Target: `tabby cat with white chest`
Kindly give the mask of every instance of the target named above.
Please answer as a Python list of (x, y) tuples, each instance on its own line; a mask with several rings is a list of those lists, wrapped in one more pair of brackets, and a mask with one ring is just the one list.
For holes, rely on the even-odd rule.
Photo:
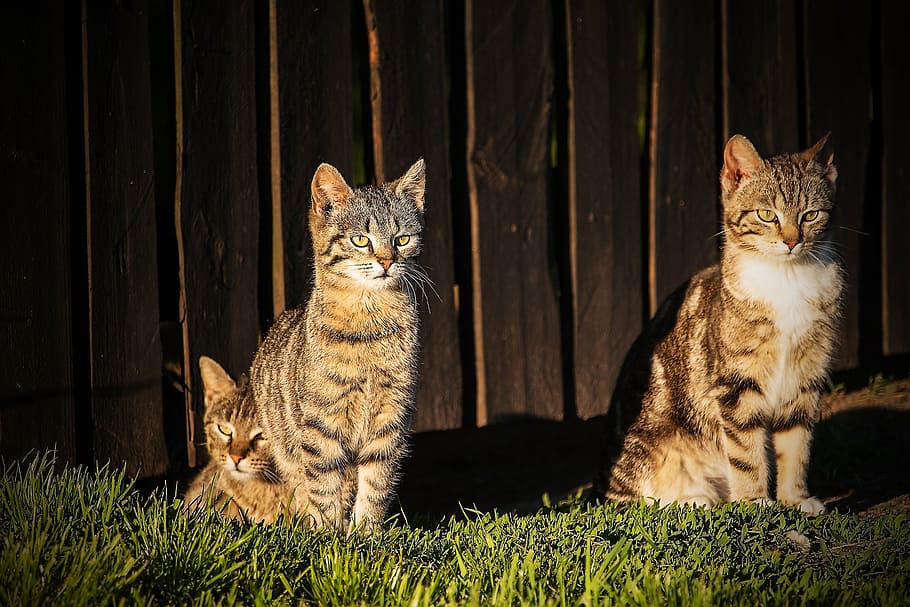
[(305, 308), (291, 309), (279, 316), (257, 352), (251, 370), (251, 382), (280, 471), (296, 491), (294, 509), (317, 525), (331, 526), (342, 532), (360, 528), (368, 531), (382, 522), (398, 479), (401, 461), (406, 451), (413, 413), (418, 366), (418, 322), (416, 290), (429, 280), (417, 262), (424, 224), (425, 165), (421, 158), (396, 182), (351, 189), (335, 168), (322, 163), (311, 181), (312, 202), (309, 219), (314, 253), (314, 280), (312, 294)]
[(747, 138), (736, 134), (726, 144), (721, 175), (724, 244), (720, 263), (692, 277), (672, 326), (655, 345), (650, 361), (650, 374), (637, 418), (630, 425), (619, 457), (610, 473), (607, 497), (618, 500), (654, 499), (663, 504), (676, 501), (707, 505), (725, 501), (762, 502), (775, 499), (814, 515), (824, 511), (822, 503), (808, 492), (805, 480), (813, 428), (819, 417), (819, 402), (833, 355), (844, 284), (843, 273), (828, 235), (837, 175), (832, 148), (827, 135), (807, 151), (762, 159)]
[(273, 461), (270, 444), (260, 425), (251, 389), (245, 376), (237, 384), (217, 362), (203, 355), (199, 362), (204, 391), (205, 411), (204, 420), (209, 462), (188, 487), (184, 499), (192, 509), (211, 505), (215, 509), (237, 519), (247, 518), (271, 523), (290, 501), (289, 489), (282, 481)]

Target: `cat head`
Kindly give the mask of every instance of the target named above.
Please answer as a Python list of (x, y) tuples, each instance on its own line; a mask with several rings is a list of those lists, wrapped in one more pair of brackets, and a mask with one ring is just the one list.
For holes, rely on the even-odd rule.
[(259, 424), (252, 392), (246, 377), (242, 375), (238, 384), (214, 359), (202, 356), (199, 363), (204, 390), (205, 409), (204, 420), (208, 451), (211, 459), (217, 461), (223, 469), (234, 478), (240, 480), (257, 478), (272, 481), (277, 481), (269, 444)]
[(409, 287), (425, 275), (416, 262), (421, 249), (424, 223), (425, 163), (420, 159), (399, 179), (381, 186), (368, 186), (352, 189), (335, 168), (327, 164), (320, 164), (313, 178), (310, 223), (317, 275), (342, 286), (374, 290)]
[(830, 243), (826, 237), (834, 202), (837, 173), (829, 132), (813, 146), (802, 152), (762, 159), (748, 139), (741, 135), (734, 135), (726, 144), (721, 175), (725, 247), (738, 252), (751, 253), (786, 262), (807, 259), (820, 259), (830, 253)]

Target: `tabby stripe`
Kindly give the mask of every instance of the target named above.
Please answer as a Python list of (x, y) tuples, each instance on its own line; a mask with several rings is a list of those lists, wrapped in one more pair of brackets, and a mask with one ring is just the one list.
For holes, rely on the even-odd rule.
[(786, 418), (777, 418), (772, 421), (771, 430), (774, 434), (787, 431), (797, 426), (802, 426), (806, 428), (811, 428), (813, 424), (813, 419), (807, 411), (799, 409), (793, 412)]
[(767, 425), (764, 416), (760, 414), (753, 415), (744, 420), (739, 419), (732, 410), (725, 409), (720, 412), (723, 420), (738, 430), (743, 432), (755, 430), (763, 427)]
[(343, 438), (338, 431), (329, 427), (322, 419), (314, 417), (308, 417), (304, 419), (304, 425), (316, 431), (326, 438), (339, 441)]
[(353, 344), (361, 342), (375, 341), (389, 337), (393, 335), (401, 329), (397, 326), (391, 328), (369, 333), (349, 332), (335, 329), (324, 324), (319, 324), (316, 329), (328, 340), (335, 343), (346, 343)]
[(328, 255), (335, 243), (343, 239), (346, 236), (343, 234), (334, 234), (330, 239), (324, 251), (319, 256), (324, 257)]
[(824, 377), (820, 376), (810, 380), (800, 388), (800, 392), (804, 394), (809, 393), (822, 393), (827, 387), (827, 376)]
[(325, 265), (329, 266), (333, 266), (336, 265), (342, 261), (346, 259), (344, 256), (339, 255), (335, 255), (331, 257), (331, 258)]
[(719, 397), (718, 400), (723, 408), (730, 408), (734, 407), (738, 404), (743, 393), (747, 391), (752, 391), (761, 396), (762, 392), (760, 387), (754, 379), (737, 375), (725, 375), (718, 378), (718, 383), (728, 388), (727, 392)]
[(730, 464), (735, 468), (743, 472), (755, 472), (755, 467), (750, 464), (750, 463), (735, 457), (728, 457)]
[(313, 470), (321, 474), (340, 470), (348, 464), (349, 460), (343, 457), (314, 462), (311, 466)]
[(302, 442), (300, 445), (300, 449), (309, 455), (314, 457), (321, 458), (323, 455), (321, 450), (317, 447), (306, 442)]
[(328, 497), (332, 497), (338, 492), (331, 489), (322, 489), (313, 487), (309, 487), (308, 491), (311, 496), (313, 495), (324, 498)]
[(395, 455), (390, 451), (379, 450), (368, 454), (361, 454), (358, 456), (356, 461), (357, 465), (366, 465), (376, 463), (383, 463), (395, 459)]
[(745, 449), (746, 447), (740, 438), (739, 433), (735, 432), (727, 426), (723, 424), (723, 430), (725, 434), (730, 440), (732, 442), (739, 447)]

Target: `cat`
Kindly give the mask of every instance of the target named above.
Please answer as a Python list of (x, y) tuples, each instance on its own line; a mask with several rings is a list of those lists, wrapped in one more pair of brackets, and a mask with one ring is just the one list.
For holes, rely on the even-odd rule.
[(205, 413), (204, 424), (210, 461), (187, 488), (184, 498), (191, 510), (209, 506), (239, 520), (245, 518), (270, 523), (287, 508), (291, 500), (290, 492), (275, 467), (271, 451), (272, 445), (260, 427), (252, 392), (246, 377), (241, 375), (239, 383), (235, 383), (227, 372), (212, 359), (202, 355), (199, 364), (204, 390)]
[(314, 253), (313, 291), (305, 307), (287, 310), (277, 318), (256, 354), (251, 369), (251, 384), (261, 411), (264, 428), (271, 437), (279, 471), (297, 489), (294, 510), (305, 514), (312, 525), (332, 527), (343, 533), (359, 528), (368, 533), (382, 523), (398, 480), (400, 466), (407, 449), (414, 406), (419, 354), (416, 289), (430, 281), (417, 262), (424, 227), (425, 165), (421, 158), (401, 178), (389, 184), (352, 189), (333, 166), (320, 164), (312, 180), (309, 221)]
[(824, 505), (807, 491), (806, 476), (811, 438), (835, 345), (844, 285), (843, 269), (827, 236), (837, 179), (830, 133), (804, 152), (763, 159), (745, 136), (735, 135), (727, 142), (720, 176), (724, 243), (720, 263), (698, 273), (675, 296), (676, 315), (670, 303), (661, 307), (649, 334), (639, 341), (653, 345), (643, 397), (610, 473), (605, 496), (620, 502), (648, 498), (663, 504), (674, 502), (711, 505), (727, 501), (766, 502), (775, 499), (813, 515), (824, 512)]

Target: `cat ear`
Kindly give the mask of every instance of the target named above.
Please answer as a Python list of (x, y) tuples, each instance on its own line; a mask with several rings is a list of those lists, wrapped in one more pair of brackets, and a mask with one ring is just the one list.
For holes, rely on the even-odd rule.
[(814, 162), (824, 169), (824, 177), (834, 186), (837, 176), (837, 170), (834, 161), (834, 153), (833, 144), (830, 138), (832, 132), (828, 132), (814, 145), (808, 149), (800, 153), (801, 158), (807, 162)]
[(734, 192), (743, 180), (753, 176), (761, 166), (762, 160), (752, 143), (744, 136), (737, 134), (729, 139), (724, 150), (724, 163), (721, 173), (721, 185), (725, 192)]
[(317, 169), (314, 175), (311, 186), (312, 200), (312, 210), (325, 218), (333, 207), (342, 207), (346, 205), (353, 192), (339, 172), (332, 166), (323, 162)]
[(401, 198), (409, 200), (413, 202), (422, 214), (424, 210), (426, 175), (425, 163), (422, 157), (412, 165), (404, 175), (390, 185), (391, 189)]
[(201, 356), (199, 360), (199, 366), (204, 389), (204, 396), (205, 404), (207, 409), (216, 398), (228, 398), (236, 389), (236, 384), (227, 372), (214, 360), (206, 356)]

